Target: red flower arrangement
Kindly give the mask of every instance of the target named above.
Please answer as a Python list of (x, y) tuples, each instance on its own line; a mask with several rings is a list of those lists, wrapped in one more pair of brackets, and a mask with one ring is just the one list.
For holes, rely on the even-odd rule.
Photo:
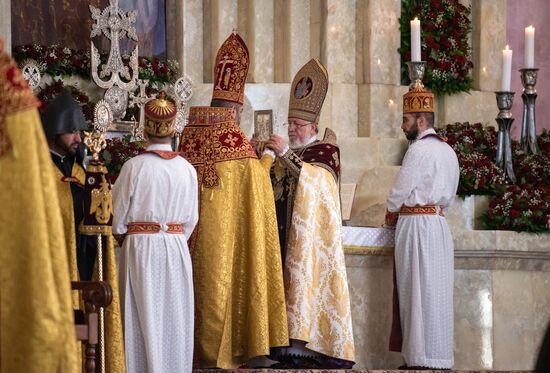
[(491, 194), (495, 194), (498, 187), (505, 183), (504, 173), (496, 165), (492, 160), (496, 154), (497, 140), (497, 133), (493, 127), (485, 127), (480, 123), (471, 124), (466, 122), (462, 123), (449, 124), (444, 129), (438, 130), (439, 134), (447, 138), (447, 142), (456, 152), (460, 168), (460, 179), (457, 194), (463, 197), (470, 195)]
[(24, 64), (26, 60), (30, 59), (35, 60), (42, 74), (48, 74), (53, 77), (60, 76), (76, 75), (89, 80), (90, 78), (90, 52), (82, 50), (75, 50), (57, 45), (44, 46), (40, 45), (24, 45), (13, 47), (13, 56), (20, 66)]
[(545, 129), (538, 139), (542, 155), (527, 155), (522, 152), (517, 141), (512, 141), (514, 170), (517, 180), (517, 185), (507, 185), (503, 173), (494, 162), (497, 145), (497, 131), (492, 127), (483, 127), (481, 123), (470, 124), (466, 122), (449, 125), (438, 131), (440, 135), (447, 137), (448, 143), (456, 152), (460, 167), (460, 180), (457, 194), (463, 197), (468, 195), (479, 194), (493, 195), (486, 213), (481, 217), (487, 229), (538, 232), (550, 232), (550, 133)]
[[(89, 50), (76, 50), (56, 45), (47, 46), (37, 45), (25, 45), (13, 47), (13, 55), (20, 67), (29, 59), (33, 59), (38, 64), (42, 74), (48, 74), (53, 77), (60, 76), (67, 76), (76, 75), (86, 80), (90, 80), (91, 62)], [(149, 84), (160, 89), (160, 85), (173, 83), (176, 81), (178, 72), (178, 63), (172, 60), (164, 61), (155, 57), (139, 57), (139, 67), (140, 69), (139, 78), (149, 80)], [(107, 55), (101, 55), (102, 63), (107, 61)], [(129, 56), (124, 56), (123, 60), (126, 64), (129, 60)]]
[(401, 56), (402, 72), (402, 84), (406, 85), (410, 83), (405, 62), (410, 61), (410, 28), (409, 21), (417, 16), (422, 22), (422, 37), (421, 56), (422, 60), (427, 62), (426, 74), (423, 81), (426, 86), (433, 90), (435, 94), (451, 94), (459, 92), (469, 92), (473, 86), (473, 81), (470, 75), (470, 71), (473, 67), (472, 54), (468, 41), (472, 28), (469, 17), (472, 9), (463, 5), (457, 0), (429, 0), (425, 1), (409, 0), (402, 0), (401, 5), (402, 13), (400, 18), (401, 46), (398, 50)]
[(50, 84), (46, 85), (43, 89), (38, 92), (37, 97), (41, 102), (40, 111), (44, 110), (47, 106), (49, 102), (65, 89), (69, 91), (73, 97), (82, 107), (83, 112), (85, 117), (88, 122), (92, 122), (93, 118), (95, 103), (90, 102), (89, 97), (84, 93), (76, 88), (72, 86), (65, 86), (62, 80), (57, 80)]
[(549, 184), (545, 183), (538, 183), (524, 186), (513, 185), (503, 188), (490, 202), (488, 210), (482, 217), (482, 219), (488, 229), (523, 231), (540, 233), (543, 232), (550, 232), (550, 191)]
[(130, 159), (142, 153), (146, 149), (147, 145), (145, 141), (132, 141), (132, 135), (125, 135), (127, 136), (108, 139), (106, 140), (107, 144), (106, 149), (102, 152), (102, 156), (108, 171), (108, 178), (111, 183), (115, 182), (119, 174), (124, 163)]

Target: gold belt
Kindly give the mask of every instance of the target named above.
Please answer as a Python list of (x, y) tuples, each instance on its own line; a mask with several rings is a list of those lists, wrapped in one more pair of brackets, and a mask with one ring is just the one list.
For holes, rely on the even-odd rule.
[[(156, 234), (161, 231), (161, 227), (159, 223), (151, 222), (132, 222), (127, 224), (127, 234)], [(168, 228), (166, 233), (171, 234), (183, 234), (184, 225), (180, 223), (167, 223)]]
[(399, 215), (439, 215), (444, 216), (443, 210), (441, 206), (431, 205), (426, 205), (422, 206), (418, 205), (416, 206), (402, 206), (400, 210)]

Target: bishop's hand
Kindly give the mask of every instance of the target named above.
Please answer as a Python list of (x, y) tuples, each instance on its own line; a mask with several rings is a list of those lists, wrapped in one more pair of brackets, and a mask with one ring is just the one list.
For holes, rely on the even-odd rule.
[(271, 135), (270, 135), (269, 139), (266, 143), (266, 148), (268, 148), (272, 150), (279, 156), (283, 155), (288, 148), (288, 145), (286, 139), (280, 136), (273, 134)]

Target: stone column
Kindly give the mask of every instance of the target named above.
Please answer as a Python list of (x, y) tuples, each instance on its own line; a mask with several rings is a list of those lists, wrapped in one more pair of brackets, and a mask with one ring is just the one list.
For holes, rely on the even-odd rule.
[(238, 25), (238, 0), (203, 0), (203, 59), (204, 63), (203, 72), (204, 82), (212, 83), (213, 76), (213, 64), (217, 52), (222, 43)]
[(500, 89), (502, 57), (502, 50), (506, 44), (506, 0), (485, 0), (483, 1), (473, 1), (472, 6), (472, 35), (474, 71), (473, 70), (474, 86), (475, 89), (483, 91), (494, 91)]
[[(358, 3), (357, 8), (358, 22), (357, 27), (358, 49), (363, 49), (360, 54), (358, 50), (358, 83), (368, 83), (400, 85), (400, 57), (397, 50), (400, 46), (400, 40), (401, 36), (398, 22), (401, 12), (401, 4), (400, 0), (369, 0), (371, 1)], [(358, 21), (361, 17), (363, 22)]]
[[(310, 22), (311, 4), (310, 0), (290, 0), (290, 44), (288, 45), (289, 51), (289, 71), (288, 82), (291, 82), (294, 76), (303, 65), (311, 58), (310, 53)], [(318, 0), (314, 0), (316, 4)]]
[[(311, 15), (311, 0), (275, 0), (274, 31), (275, 36), (274, 57), (275, 82), (280, 83), (290, 83), (297, 72), (311, 57), (310, 51)], [(315, 1), (316, 7), (319, 2)]]
[(0, 0), (0, 14), (2, 14), (2, 22), (0, 22), (0, 37), (4, 42), (4, 51), (11, 55), (11, 0)]
[(355, 21), (356, 17), (355, 8), (356, 10), (356, 0), (326, 0), (326, 24), (325, 29), (320, 31), (324, 34), (325, 43), (322, 43), (321, 56), (323, 63), (325, 63), (330, 75), (330, 79), (332, 83), (356, 83), (355, 75), (356, 33)]
[(203, 2), (200, 0), (167, 0), (166, 5), (166, 16), (168, 28), (167, 38), (168, 58), (177, 60), (180, 68), (180, 74), (185, 74), (196, 84), (203, 83)]
[(248, 18), (251, 22), (250, 31), (246, 40), (251, 56), (251, 66), (249, 72), (250, 81), (257, 83), (270, 83), (274, 82), (274, 0), (254, 0), (250, 2)]

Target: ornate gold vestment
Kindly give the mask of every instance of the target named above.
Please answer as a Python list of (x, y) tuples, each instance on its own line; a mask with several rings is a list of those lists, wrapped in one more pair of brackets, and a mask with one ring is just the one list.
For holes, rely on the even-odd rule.
[(331, 173), (326, 169), (303, 162), (296, 190), (285, 263), (285, 288), (287, 292), (287, 307), (290, 338), (305, 341), (307, 348), (329, 356), (355, 362), (355, 353), (352, 326), (350, 302), (344, 254), (341, 238), (341, 217), (338, 185)]
[(0, 226), (0, 372), (78, 372), (75, 331), (71, 301), (70, 281), (58, 197), (55, 187), (54, 170), (36, 107), (38, 103), (32, 94), (15, 63), (3, 52), (0, 39), (0, 140)]
[[(114, 248), (114, 239), (110, 233), (106, 237), (105, 255), (104, 260), (106, 264), (104, 271), (104, 281), (108, 282), (112, 289), (113, 295), (112, 303), (105, 309), (105, 319), (106, 371), (120, 373), (125, 371), (124, 349), (120, 308), (118, 285), (118, 273), (116, 267)], [(76, 255), (75, 224), (74, 224), (73, 201), (71, 191), (70, 183), (74, 182), (84, 185), (85, 181), (85, 171), (76, 161), (73, 165), (71, 177), (64, 177), (60, 170), (54, 165), (57, 180), (56, 184), (60, 200), (61, 210), (65, 240), (67, 244), (67, 254), (71, 281), (78, 281), (79, 278)], [(79, 292), (72, 292), (72, 301), (73, 307), (82, 309), (82, 301), (79, 296)], [(97, 282), (98, 278), (97, 257), (94, 271), (93, 280)]]
[(182, 135), (180, 148), (183, 154), (197, 170), (200, 193), (200, 214), (199, 223), (191, 239), (196, 314), (195, 349), (201, 367), (235, 368), (252, 357), (269, 354), (271, 347), (288, 345), (288, 337), (281, 260), (273, 195), (268, 171), (272, 160), (268, 157), (260, 161), (255, 157), (254, 152), (235, 121), (235, 112), (231, 108), (191, 108), (190, 121)]

